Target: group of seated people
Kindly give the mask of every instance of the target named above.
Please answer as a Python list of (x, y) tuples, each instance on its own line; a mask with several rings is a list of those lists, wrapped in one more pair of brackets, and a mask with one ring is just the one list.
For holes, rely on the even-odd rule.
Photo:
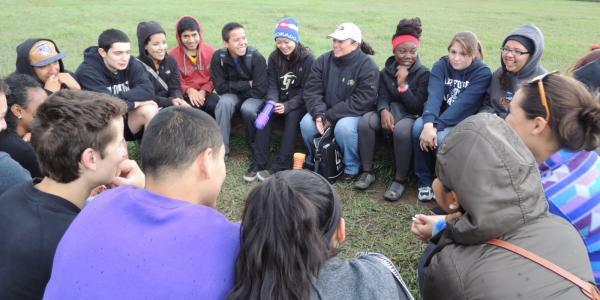
[[(596, 216), (600, 207), (600, 157), (593, 150), (600, 146), (600, 102), (595, 91), (600, 85), (600, 49), (593, 49), (571, 69), (572, 77), (549, 72), (541, 64), (544, 47), (543, 33), (533, 24), (522, 25), (509, 34), (501, 43), (501, 66), (494, 73), (483, 63), (484, 49), (474, 32), (459, 32), (449, 41), (448, 52), (429, 69), (419, 61), (421, 19), (401, 19), (391, 39), (392, 53), (381, 72), (369, 55), (375, 54), (354, 23), (341, 23), (330, 36), (333, 49), (316, 58), (300, 41), (299, 23), (291, 17), (277, 21), (274, 33), (276, 48), (266, 61), (257, 50), (248, 46), (243, 25), (229, 22), (221, 29), (224, 48), (216, 50), (203, 41), (204, 32), (197, 19), (185, 15), (176, 22), (177, 46), (167, 54), (166, 33), (157, 21), (139, 22), (137, 29), (139, 57), (130, 59), (131, 43), (125, 32), (112, 28), (101, 33), (97, 45), (84, 50), (84, 61), (73, 74), (63, 68), (64, 55), (51, 39), (29, 39), (18, 46), (16, 71), (0, 82), (0, 299), (6, 299), (349, 299), (414, 299), (392, 261), (380, 253), (361, 253), (350, 259), (337, 258), (338, 247), (347, 237), (339, 193), (324, 177), (307, 170), (290, 170), (298, 128), (308, 153), (305, 164), (309, 169), (314, 162), (313, 138), (331, 127), (343, 154), (344, 180), (353, 181), (355, 189), (368, 189), (375, 180), (374, 159), (377, 131), (392, 137), (396, 172), (383, 197), (393, 202), (402, 198), (411, 164), (419, 183), (418, 198), (423, 201), (435, 200), (443, 212), (439, 215), (415, 215), (410, 229), (419, 238), (430, 243), (418, 264), (421, 294), (425, 299), (587, 299), (581, 288), (535, 262), (487, 242), (497, 239), (518, 245), (554, 263), (586, 282), (600, 282), (600, 244)], [(240, 225), (214, 209), (226, 174), (224, 161), (230, 150), (231, 119), (239, 110), (252, 159), (244, 181), (261, 181), (247, 197)], [(269, 165), (271, 131), (279, 118), (284, 123), (281, 148)], [(128, 157), (126, 141), (141, 140), (140, 153), (142, 168)], [(273, 103), (271, 119), (257, 127), (257, 115), (269, 103)]]

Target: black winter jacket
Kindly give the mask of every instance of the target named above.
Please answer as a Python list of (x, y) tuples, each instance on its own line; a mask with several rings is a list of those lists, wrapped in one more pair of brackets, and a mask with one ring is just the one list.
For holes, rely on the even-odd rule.
[[(379, 111), (386, 109), (392, 112), (396, 121), (407, 115), (421, 116), (423, 112), (424, 104), (427, 100), (428, 92), (428, 85), (430, 72), (429, 69), (421, 64), (418, 58), (408, 71), (408, 75), (406, 81), (409, 87), (407, 91), (403, 93), (399, 93), (397, 82), (395, 75), (397, 70), (398, 65), (393, 55), (386, 60), (385, 67), (381, 70), (380, 75), (377, 110)], [(391, 107), (392, 102), (396, 104)]]
[(130, 59), (127, 68), (114, 74), (106, 67), (102, 58), (98, 52), (98, 46), (93, 46), (88, 48), (84, 52), (84, 61), (77, 69), (76, 74), (80, 82), (82, 89), (92, 91), (114, 95), (126, 102), (129, 110), (134, 110), (134, 102), (139, 101), (154, 100), (154, 90), (146, 72), (139, 61), (133, 58)]
[[(138, 25), (137, 33), (139, 53), (138, 59), (144, 64), (143, 67), (147, 71), (148, 76), (154, 87), (154, 101), (161, 107), (167, 107), (172, 105), (172, 99), (177, 98), (183, 99), (178, 65), (176, 60), (165, 53), (165, 57), (156, 70), (154, 63), (145, 50), (145, 43), (148, 38), (154, 34), (159, 33), (164, 33), (164, 31), (158, 23), (151, 21), (149, 22), (143, 22)], [(167, 90), (162, 86), (152, 73), (147, 70), (146, 66), (152, 70), (167, 84)]]
[(182, 94), (180, 76), (178, 66), (176, 61), (174, 58), (167, 55), (160, 65), (157, 71), (154, 67), (154, 63), (146, 56), (144, 60), (142, 56), (137, 58), (144, 64), (152, 68), (163, 81), (167, 84), (168, 90), (165, 90), (164, 88), (153, 75), (148, 72), (148, 77), (154, 87), (154, 101), (161, 107), (167, 107), (173, 105), (172, 99), (177, 98), (184, 99)]
[[(248, 47), (245, 55), (239, 58), (237, 65), (226, 48), (218, 49), (213, 56), (211, 63), (211, 74), (216, 92), (220, 95), (231, 93), (238, 95), (242, 101), (248, 98), (264, 99), (267, 89), (267, 68), (265, 59), (256, 49)], [(249, 80), (253, 82), (251, 88)]]
[(376, 101), (379, 77), (379, 71), (374, 61), (359, 49), (342, 57), (336, 58), (331, 51), (320, 56), (313, 65), (303, 95), (307, 110), (313, 118), (324, 116), (328, 121), (335, 122), (343, 117), (360, 116), (367, 112), (374, 110), (374, 105)]
[(279, 50), (275, 50), (270, 54), (268, 62), (268, 89), (266, 99), (271, 100), (275, 100), (284, 104), (285, 110), (286, 112), (291, 111), (303, 106), (304, 104), (302, 97), (305, 86), (313, 64), (316, 58), (311, 54), (309, 54), (299, 60), (293, 65), (288, 67), (288, 72), (280, 72), (277, 68), (276, 57), (278, 55)]

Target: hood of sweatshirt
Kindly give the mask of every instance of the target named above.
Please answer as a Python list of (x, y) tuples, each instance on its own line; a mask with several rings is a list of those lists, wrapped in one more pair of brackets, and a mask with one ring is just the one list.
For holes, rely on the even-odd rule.
[[(200, 48), (204, 41), (203, 42), (204, 29), (201, 25), (199, 21), (195, 18), (191, 16), (182, 16), (177, 20), (175, 28), (175, 33), (177, 33), (177, 29), (178, 27), (180, 22), (185, 18), (190, 18), (194, 21), (195, 21), (198, 26), (199, 30), (199, 43), (197, 49), (201, 49)], [(179, 34), (176, 34), (176, 39), (181, 49), (185, 49), (185, 46), (181, 40)]]
[(509, 233), (526, 223), (547, 213), (548, 208), (537, 164), (532, 154), (516, 133), (507, 124), (504, 120), (494, 114), (480, 113), (466, 119), (454, 128), (438, 151), (436, 166), (437, 175), (444, 185), (455, 192), (464, 211), (463, 216), (448, 223), (446, 234), (452, 240), (461, 244), (477, 244)]
[[(508, 73), (508, 75), (519, 81), (533, 77), (539, 74), (544, 74), (546, 70), (541, 63), (542, 58), (545, 45), (544, 37), (540, 29), (533, 24), (525, 24), (512, 31), (505, 39), (502, 44), (504, 46), (508, 40), (508, 37), (515, 35), (526, 37), (533, 42), (535, 49), (530, 55), (529, 59), (520, 71), (516, 73)], [(501, 64), (503, 72), (507, 72), (502, 57), (500, 57)]]
[[(51, 42), (54, 46), (57, 52), (61, 53), (55, 42), (49, 39), (33, 38), (25, 41), (17, 46), (16, 51), (17, 51), (16, 68), (16, 73), (25, 74), (29, 75), (35, 78), (39, 81), (33, 69), (30, 62), (29, 53), (33, 45), (37, 42), (41, 40), (45, 40)], [(58, 60), (60, 67), (60, 72), (65, 72), (64, 65), (62, 59)]]
[[(145, 43), (148, 38), (154, 34), (160, 33), (166, 34), (164, 30), (158, 22), (152, 21), (146, 22), (140, 22), (137, 27), (137, 38), (138, 42), (139, 54), (138, 58), (149, 66), (153, 66), (153, 63), (151, 59), (147, 54), (145, 47)], [(167, 55), (166, 51), (165, 49), (165, 55)]]
[[(114, 75), (106, 66), (101, 56), (98, 51), (98, 46), (92, 46), (84, 49), (84, 57), (83, 62), (78, 69), (79, 70), (86, 67), (98, 70), (102, 70), (102, 72), (106, 78), (112, 78)], [(131, 60), (134, 58), (130, 58), (128, 65), (128, 69), (131, 64)], [(119, 71), (120, 74), (123, 71)]]
[(578, 80), (582, 82), (587, 86), (590, 91), (600, 91), (600, 59), (597, 60), (582, 67), (576, 70), (573, 75)]

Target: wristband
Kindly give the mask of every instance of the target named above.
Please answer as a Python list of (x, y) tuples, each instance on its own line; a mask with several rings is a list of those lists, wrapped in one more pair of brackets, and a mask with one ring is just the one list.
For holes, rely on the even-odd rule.
[(397, 90), (398, 90), (399, 93), (403, 93), (407, 91), (409, 87), (409, 86), (410, 85), (406, 84), (403, 86), (398, 86)]
[(437, 235), (440, 232), (444, 230), (447, 226), (447, 224), (445, 220), (444, 219), (440, 219), (435, 225), (432, 231), (432, 237)]

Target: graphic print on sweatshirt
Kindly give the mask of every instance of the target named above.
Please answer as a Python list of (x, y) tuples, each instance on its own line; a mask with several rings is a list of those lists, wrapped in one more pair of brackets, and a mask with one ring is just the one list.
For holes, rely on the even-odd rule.
[(107, 88), (113, 95), (118, 96), (120, 93), (130, 91), (129, 82), (128, 80), (123, 83), (117, 84), (110, 86), (107, 87)]
[(467, 88), (470, 82), (468, 81), (455, 80), (450, 78), (446, 78), (444, 85), (445, 85), (445, 90), (446, 92), (444, 96), (444, 101), (448, 104), (446, 105), (451, 106), (456, 100), (459, 94), (466, 88)]
[(295, 82), (296, 78), (296, 76), (293, 72), (289, 72), (280, 77), (281, 81), (281, 90), (283, 91), (287, 91), (291, 85), (292, 86)]

